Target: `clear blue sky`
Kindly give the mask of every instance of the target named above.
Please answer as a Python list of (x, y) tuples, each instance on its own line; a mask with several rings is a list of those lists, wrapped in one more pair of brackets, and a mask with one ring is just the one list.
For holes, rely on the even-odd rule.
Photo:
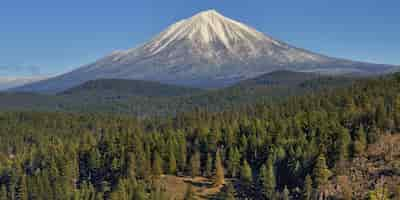
[(64, 72), (92, 62), (114, 50), (132, 48), (146, 41), (165, 28), (180, 19), (189, 17), (202, 10), (215, 9), (224, 15), (252, 26), (262, 32), (296, 46), (332, 56), (379, 63), (400, 64), (400, 0), (306, 0), (300, 1), (284, 0), (235, 1), (231, 0), (161, 0), (157, 1), (151, 0), (142, 1), (136, 0), (70, 0), (66, 1), (46, 0), (16, 0), (14, 1), (2, 1), (0, 8), (0, 75), (16, 76), (21, 75), (54, 74)]

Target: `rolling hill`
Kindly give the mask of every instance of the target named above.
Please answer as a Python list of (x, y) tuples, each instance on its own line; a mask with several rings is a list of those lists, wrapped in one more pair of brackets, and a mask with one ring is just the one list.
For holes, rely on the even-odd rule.
[(279, 101), (289, 96), (300, 95), (325, 89), (340, 87), (348, 85), (352, 83), (353, 79), (344, 77), (323, 76), (311, 73), (284, 71), (276, 71), (251, 79), (240, 82), (232, 86), (222, 89), (206, 90), (169, 85), (146, 81), (125, 80), (111, 79), (101, 79), (87, 82), (64, 92), (55, 95), (27, 93), (1, 93), (0, 104), (0, 110), (25, 110), (48, 111), (91, 112), (102, 112), (130, 114), (143, 117), (148, 116), (174, 114), (181, 112), (194, 110), (197, 107), (206, 108), (211, 111), (221, 111), (225, 109), (232, 109), (251, 104), (264, 102)]

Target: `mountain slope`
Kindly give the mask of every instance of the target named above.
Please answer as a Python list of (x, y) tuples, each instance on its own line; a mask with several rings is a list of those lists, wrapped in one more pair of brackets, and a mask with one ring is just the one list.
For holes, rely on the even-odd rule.
[(41, 76), (34, 76), (18, 77), (2, 76), (4, 77), (0, 77), (0, 91), (2, 90), (6, 90), (12, 88), (18, 87), (35, 82), (46, 79), (49, 77)]
[(122, 97), (136, 96), (159, 97), (177, 96), (188, 95), (201, 91), (200, 89), (181, 87), (172, 85), (162, 84), (157, 82), (145, 81), (134, 80), (112, 79), (100, 79), (96, 80), (93, 80), (67, 90), (58, 95), (77, 96), (107, 97), (117, 96)]
[(182, 20), (171, 26), (147, 43), (139, 47), (123, 51), (117, 51), (91, 64), (84, 66), (66, 74), (41, 82), (19, 88), (18, 91), (30, 91), (54, 93), (62, 91), (88, 81), (102, 78), (111, 79), (122, 79), (149, 80), (172, 84), (203, 88), (228, 86), (243, 80), (256, 77), (266, 73), (278, 70), (284, 70), (314, 72), (318, 72), (326, 74), (370, 74), (383, 73), (393, 67), (388, 65), (380, 65), (356, 62), (324, 56), (291, 46), (285, 43), (274, 39), (248, 26), (225, 17), (213, 10), (209, 10), (200, 13), (188, 19)]

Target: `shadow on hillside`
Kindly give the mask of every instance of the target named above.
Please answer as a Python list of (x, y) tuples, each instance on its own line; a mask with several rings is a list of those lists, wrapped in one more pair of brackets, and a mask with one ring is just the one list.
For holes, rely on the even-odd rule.
[(198, 187), (205, 187), (210, 188), (212, 187), (212, 183), (208, 182), (201, 181), (189, 180), (184, 180), (185, 183), (190, 184), (193, 186)]

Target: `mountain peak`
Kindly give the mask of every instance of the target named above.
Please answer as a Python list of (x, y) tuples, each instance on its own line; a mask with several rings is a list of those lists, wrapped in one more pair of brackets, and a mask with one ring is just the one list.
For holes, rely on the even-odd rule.
[(273, 44), (280, 45), (268, 37), (252, 28), (241, 23), (223, 16), (215, 10), (206, 10), (186, 19), (184, 19), (172, 25), (152, 40), (148, 46), (152, 54), (156, 54), (169, 47), (173, 47), (173, 45), (178, 43), (181, 41), (188, 41), (196, 47), (213, 51), (217, 45), (219, 50), (224, 49), (234, 52), (235, 50), (235, 45), (240, 44), (245, 46), (250, 52), (255, 49), (255, 45), (260, 41), (270, 40)]
[(136, 48), (116, 52), (93, 63), (49, 80), (22, 87), (20, 91), (60, 91), (77, 85), (89, 80), (102, 79), (125, 79), (157, 81), (164, 83), (203, 88), (214, 87), (224, 87), (245, 79), (253, 78), (266, 73), (278, 70), (282, 70), (325, 73), (330, 74), (372, 74), (387, 71), (391, 66), (368, 64), (333, 58), (318, 54), (299, 48), (290, 45), (275, 39), (244, 24), (224, 16), (213, 10), (206, 10), (172, 25), (148, 42)]
[(202, 11), (195, 15), (196, 16), (203, 16), (207, 17), (212, 16), (222, 16), (219, 12), (214, 9), (210, 9), (208, 10)]
[(215, 10), (211, 9), (209, 10), (203, 11), (196, 14), (190, 18), (188, 19), (191, 20), (195, 20), (205, 22), (209, 22), (217, 20), (221, 20), (223, 21), (228, 19), (221, 14)]

